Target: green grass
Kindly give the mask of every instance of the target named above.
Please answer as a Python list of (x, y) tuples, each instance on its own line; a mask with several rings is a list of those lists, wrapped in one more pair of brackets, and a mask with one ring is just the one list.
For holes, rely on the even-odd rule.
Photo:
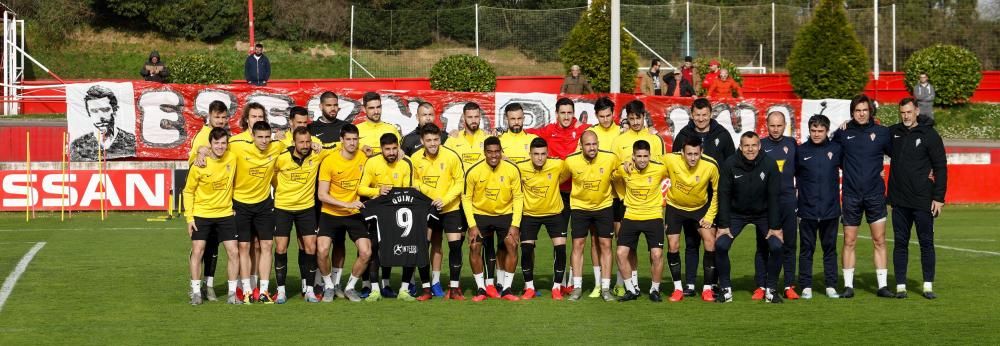
[[(577, 302), (556, 302), (547, 298), (551, 275), (551, 252), (546, 236), (537, 246), (536, 286), (544, 289), (542, 298), (529, 302), (455, 302), (436, 299), (422, 304), (388, 300), (373, 304), (342, 301), (308, 305), (296, 296), (285, 305), (230, 306), (214, 301), (198, 307), (188, 306), (186, 258), (190, 247), (182, 221), (146, 222), (151, 213), (113, 213), (103, 224), (94, 213), (75, 213), (72, 220), (61, 224), (58, 213), (41, 213), (27, 225), (21, 213), (0, 213), (0, 275), (5, 276), (35, 241), (47, 242), (21, 278), (0, 314), (0, 344), (161, 344), (217, 343), (235, 340), (262, 342), (316, 343), (327, 340), (340, 344), (409, 343), (422, 344), (525, 343), (604, 344), (608, 342), (654, 344), (673, 342), (772, 344), (890, 343), (897, 344), (994, 344), (1000, 342), (998, 303), (991, 297), (993, 284), (1000, 282), (999, 256), (938, 248), (937, 291), (942, 298), (931, 302), (917, 296), (920, 277), (918, 248), (911, 245), (910, 275), (911, 299), (891, 300), (874, 298), (875, 282), (867, 239), (859, 239), (857, 297), (851, 300), (830, 300), (818, 293), (814, 299), (768, 305), (751, 301), (753, 238), (746, 234), (739, 238), (732, 254), (736, 295), (734, 304), (711, 304), (691, 299), (678, 303), (654, 304), (645, 299), (627, 303), (607, 303), (592, 298)], [(995, 227), (1000, 206), (948, 206), (937, 225), (937, 245), (1000, 253), (1000, 238)], [(648, 261), (640, 259), (641, 286), (648, 290)], [(462, 281), (468, 295), (474, 285), (466, 263)], [(290, 270), (289, 291), (299, 290), (297, 270)], [(584, 287), (593, 287), (588, 255)], [(820, 258), (816, 253), (816, 283), (822, 283)], [(223, 279), (215, 287), (218, 292), (226, 291)], [(224, 276), (225, 261), (219, 261), (219, 275)], [(354, 250), (348, 249), (348, 264), (352, 263)], [(394, 286), (398, 288), (399, 269), (395, 271)], [(522, 287), (520, 273), (514, 287)]]
[[(944, 138), (959, 139), (990, 139), (995, 140), (1000, 139), (1000, 127), (996, 126), (1000, 121), (1000, 104), (992, 103), (974, 103), (950, 107), (935, 107), (934, 114), (936, 123), (935, 128)], [(877, 116), (882, 124), (894, 124), (899, 122), (898, 106), (892, 104), (888, 104), (878, 109)]]

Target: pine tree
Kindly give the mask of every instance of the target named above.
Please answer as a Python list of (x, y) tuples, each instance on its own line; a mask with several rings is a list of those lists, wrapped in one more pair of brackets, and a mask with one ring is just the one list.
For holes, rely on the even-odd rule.
[[(582, 73), (589, 77), (593, 89), (597, 92), (608, 92), (610, 88), (610, 76), (611, 72), (610, 55), (611, 40), (610, 36), (611, 20), (610, 5), (608, 0), (593, 0), (590, 7), (572, 29), (563, 45), (559, 50), (559, 55), (567, 72), (572, 65), (580, 65)], [(620, 43), (621, 47), (621, 71), (620, 76), (622, 92), (630, 93), (635, 87), (635, 76), (638, 70), (638, 54), (632, 47), (632, 39), (622, 31)]]
[(793, 89), (798, 96), (811, 99), (830, 98), (850, 99), (863, 90), (868, 81), (869, 61), (865, 50), (847, 19), (847, 13), (839, 0), (821, 0), (814, 12), (812, 20), (799, 31), (787, 65), (790, 75)]

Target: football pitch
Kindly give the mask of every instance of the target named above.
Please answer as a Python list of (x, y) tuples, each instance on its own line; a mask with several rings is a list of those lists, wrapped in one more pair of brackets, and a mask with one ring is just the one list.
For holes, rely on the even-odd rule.
[[(707, 303), (690, 297), (679, 303), (651, 303), (645, 294), (637, 301), (621, 303), (585, 298), (578, 302), (550, 300), (552, 252), (543, 232), (536, 251), (536, 285), (544, 295), (531, 301), (510, 302), (491, 300), (480, 303), (469, 302), (474, 286), (466, 256), (462, 284), (468, 300), (461, 302), (436, 299), (426, 302), (405, 302), (388, 299), (375, 303), (353, 303), (340, 298), (331, 303), (307, 304), (295, 293), (286, 305), (227, 305), (220, 301), (192, 307), (188, 303), (188, 277), (186, 259), (191, 245), (181, 219), (148, 223), (152, 213), (112, 213), (103, 223), (97, 213), (74, 213), (72, 220), (60, 222), (58, 213), (37, 213), (37, 218), (26, 224), (23, 213), (0, 213), (0, 277), (7, 279), (0, 294), (0, 345), (51, 344), (225, 344), (243, 343), (336, 344), (599, 344), (619, 343), (662, 344), (682, 342), (708, 344), (1000, 344), (1000, 306), (994, 290), (1000, 282), (1000, 206), (948, 206), (936, 223), (937, 267), (935, 290), (941, 297), (933, 302), (920, 297), (921, 278), (918, 246), (910, 244), (909, 300), (876, 298), (870, 239), (858, 240), (857, 296), (852, 299), (828, 299), (823, 293), (820, 249), (815, 256), (814, 299), (773, 304), (751, 301), (754, 237), (749, 229), (737, 239), (732, 254), (735, 301), (730, 304)], [(219, 261), (215, 290), (224, 297), (226, 288), (224, 250)], [(644, 292), (649, 288), (648, 256), (640, 252), (640, 283)], [(289, 293), (299, 292), (299, 276), (296, 264), (289, 263)], [(594, 286), (589, 256), (585, 255), (584, 295)], [(34, 248), (37, 252), (26, 266), (20, 264)], [(663, 285), (667, 296), (671, 287), (667, 271)], [(398, 289), (400, 269), (395, 269), (393, 287)], [(524, 287), (518, 272), (514, 284), (517, 291)], [(353, 249), (349, 248), (347, 264), (353, 263)], [(289, 250), (290, 263), (296, 260), (294, 248)], [(890, 264), (890, 288), (895, 288)], [(441, 279), (447, 284), (447, 265)], [(12, 277), (23, 271), (15, 284)], [(866, 226), (859, 234), (868, 235)]]

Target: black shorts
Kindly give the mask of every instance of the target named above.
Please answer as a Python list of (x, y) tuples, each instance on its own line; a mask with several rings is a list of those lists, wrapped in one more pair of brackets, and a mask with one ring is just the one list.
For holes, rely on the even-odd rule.
[(656, 248), (663, 249), (664, 240), (663, 219), (644, 220), (640, 221), (625, 219), (622, 222), (618, 240), (618, 246), (625, 246), (635, 250), (639, 241), (639, 235), (644, 234), (649, 250)]
[(338, 241), (342, 241), (346, 235), (349, 235), (352, 241), (356, 241), (361, 238), (369, 238), (369, 233), (362, 215), (358, 214), (347, 216), (336, 216), (325, 213), (321, 213), (319, 221), (319, 236), (328, 237)]
[(233, 208), (235, 212), (235, 222), (240, 242), (250, 242), (253, 234), (256, 233), (257, 238), (261, 240), (273, 240), (275, 225), (275, 216), (273, 203), (273, 199), (267, 198), (266, 200), (252, 204), (246, 204), (233, 200)]
[(465, 227), (464, 213), (460, 210), (453, 211), (438, 215), (438, 218), (429, 218), (428, 223), (428, 227), (434, 232), (457, 233), (464, 233)]
[(496, 233), (500, 239), (506, 238), (508, 232), (512, 223), (512, 217), (511, 213), (506, 215), (493, 216), (479, 215), (474, 215), (474, 217), (481, 235), (485, 237), (490, 236)]
[(276, 220), (275, 237), (289, 237), (294, 224), (298, 236), (317, 236), (317, 221), (315, 218), (315, 212), (313, 208), (309, 208), (297, 211), (287, 211), (275, 207), (275, 218)]
[(614, 222), (622, 222), (624, 218), (625, 211), (625, 207), (622, 199), (614, 198), (612, 206), (614, 214)]
[(880, 220), (884, 221), (887, 216), (886, 198), (881, 194), (873, 194), (866, 196), (848, 195), (850, 194), (844, 193), (842, 203), (842, 224), (845, 226), (859, 226), (861, 222), (862, 214), (864, 214), (866, 221), (870, 224)]
[(204, 241), (208, 239), (209, 235), (214, 233), (217, 237), (218, 241), (222, 242), (226, 241), (237, 240), (238, 238), (235, 221), (233, 216), (228, 216), (217, 218), (204, 218), (195, 216), (194, 219), (196, 231), (192, 233), (191, 240), (200, 240)]
[(688, 227), (697, 230), (700, 226), (700, 222), (705, 216), (708, 210), (708, 204), (698, 210), (694, 211), (688, 211), (679, 209), (669, 205), (666, 206), (665, 217), (665, 221), (667, 226), (666, 233), (668, 235), (680, 235), (683, 227)]
[(521, 223), (520, 232), (522, 241), (527, 240), (537, 240), (541, 226), (544, 225), (550, 238), (567, 237), (566, 227), (560, 214), (554, 214), (556, 215), (545, 216), (543, 217), (523, 216)]
[(588, 235), (590, 227), (593, 226), (597, 233), (597, 236), (601, 238), (613, 238), (613, 207), (609, 207), (595, 211), (575, 210), (571, 210), (572, 239), (584, 238)]

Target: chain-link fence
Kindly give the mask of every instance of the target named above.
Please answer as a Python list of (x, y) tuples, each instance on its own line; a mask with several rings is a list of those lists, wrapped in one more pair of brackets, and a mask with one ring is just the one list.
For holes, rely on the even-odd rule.
[[(451, 9), (391, 11), (353, 8), (352, 33), (352, 77), (357, 78), (382, 77), (425, 77), (438, 59), (453, 54), (470, 54), (482, 56), (497, 69), (498, 75), (558, 75), (566, 72), (559, 59), (558, 50), (586, 8), (532, 10), (471, 6)], [(647, 66), (651, 58), (660, 58), (675, 67), (685, 56), (726, 58), (751, 72), (783, 72), (798, 32), (810, 19), (813, 8), (773, 4), (746, 6), (714, 6), (679, 1), (664, 5), (621, 5), (622, 25), (635, 40), (641, 66)], [(1000, 69), (1000, 13), (980, 14), (975, 6), (929, 7), (925, 2), (907, 1), (879, 7), (877, 28), (874, 19), (876, 8), (847, 9), (849, 20), (869, 55), (869, 61), (874, 61), (876, 27), (879, 67), (881, 71), (902, 70), (903, 63), (915, 51), (937, 43), (955, 44), (977, 53), (985, 69)]]

